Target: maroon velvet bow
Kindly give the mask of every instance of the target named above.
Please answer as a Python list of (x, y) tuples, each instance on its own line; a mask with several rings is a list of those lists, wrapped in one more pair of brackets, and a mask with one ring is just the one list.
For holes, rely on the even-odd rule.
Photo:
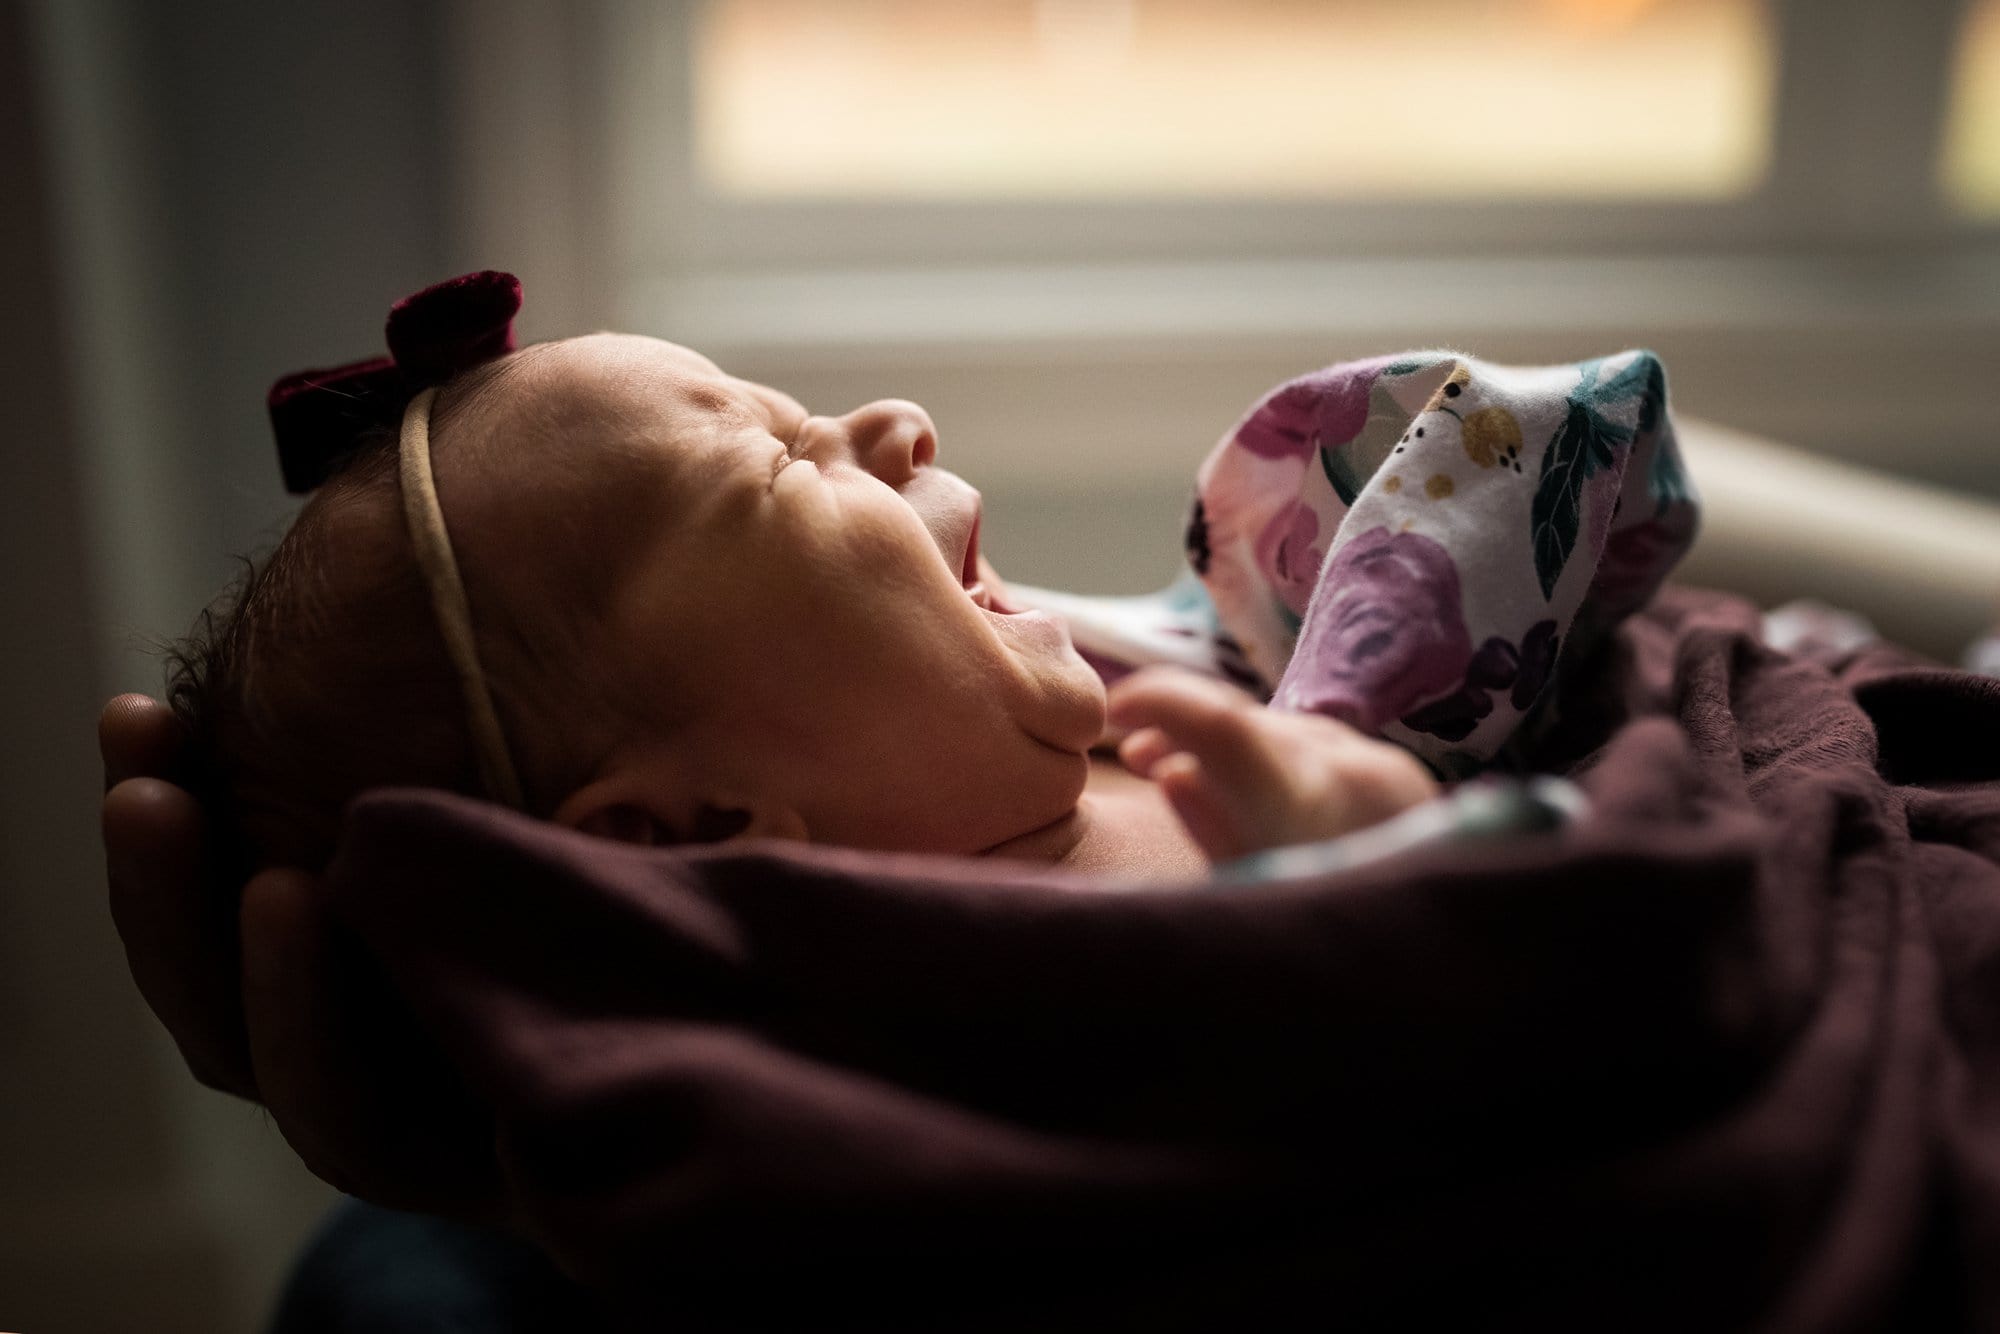
[(515, 349), (512, 321), (521, 306), (521, 285), (513, 275), (490, 270), (471, 273), (431, 286), (392, 305), (386, 321), (388, 354), (336, 367), (295, 372), (275, 382), (267, 399), (286, 489), (295, 495), (310, 492), (330, 476), (338, 463), (370, 434), (384, 428), (395, 431), (410, 400), (423, 389), (441, 384), (463, 371)]

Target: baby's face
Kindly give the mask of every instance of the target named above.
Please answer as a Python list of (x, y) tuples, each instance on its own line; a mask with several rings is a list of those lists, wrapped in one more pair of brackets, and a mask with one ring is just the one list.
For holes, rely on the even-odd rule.
[[(979, 493), (933, 463), (937, 445), (930, 418), (913, 403), (881, 400), (839, 416), (815, 416), (782, 392), (728, 376), (700, 354), (656, 339), (604, 334), (534, 348), (478, 410), (499, 450), (461, 489), (463, 523), (445, 506), (478, 609), (481, 582), (505, 584), (500, 601), (531, 627), (534, 598), (549, 595), (538, 569), (582, 560), (609, 608), (600, 650), (607, 685), (628, 697), (637, 726), (607, 741), (596, 775), (558, 811), (558, 818), (645, 838), (631, 823), (640, 810), (657, 817), (653, 837), (684, 836), (700, 804), (759, 812), (754, 830), (858, 847), (974, 853), (1064, 816), (1080, 795), (1103, 723), (1104, 691), (1057, 620), (999, 611), (979, 583)], [(508, 438), (537, 440), (559, 457), (507, 455)]]

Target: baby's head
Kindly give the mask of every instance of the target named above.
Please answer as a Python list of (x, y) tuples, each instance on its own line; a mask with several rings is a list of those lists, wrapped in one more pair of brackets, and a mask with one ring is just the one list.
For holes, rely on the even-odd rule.
[[(936, 434), (921, 407), (888, 399), (839, 416), (813, 416), (784, 393), (727, 375), (701, 354), (652, 338), (602, 334), (530, 347), (462, 374), (440, 388), (431, 413), (430, 450), (439, 502), (467, 593), (478, 651), (530, 812), (610, 837), (663, 844), (762, 834), (866, 848), (974, 853), (1061, 818), (1076, 804), (1103, 721), (1103, 688), (1054, 621), (999, 613), (977, 591), (978, 493), (934, 465)], [(234, 872), (273, 862), (317, 867), (330, 853), (343, 805), (363, 789), (392, 784), (482, 791), (465, 705), (405, 520), (395, 440), (367, 447), (316, 491), (276, 550), (210, 613), (177, 657), (170, 698), (195, 739), (196, 775)]]

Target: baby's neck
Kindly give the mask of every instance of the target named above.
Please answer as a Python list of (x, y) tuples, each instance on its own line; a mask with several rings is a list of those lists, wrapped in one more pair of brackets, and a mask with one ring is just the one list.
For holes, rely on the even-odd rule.
[(1210, 866), (1155, 785), (1132, 774), (1112, 758), (1093, 755), (1086, 789), (1075, 808), (1060, 820), (994, 847), (987, 855), (1054, 865), (1069, 870), (1142, 881), (1173, 881), (1203, 878)]

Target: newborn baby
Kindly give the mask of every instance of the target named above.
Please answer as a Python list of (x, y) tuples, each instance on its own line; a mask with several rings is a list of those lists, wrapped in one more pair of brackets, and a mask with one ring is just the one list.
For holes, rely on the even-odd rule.
[[(1410, 754), (1324, 717), (1275, 712), (1220, 681), (1154, 669), (1121, 681), (1110, 706), (1128, 768), (1092, 753), (1106, 734), (1107, 692), (1054, 615), (1019, 610), (979, 551), (980, 495), (937, 464), (937, 432), (917, 404), (885, 399), (837, 416), (815, 415), (781, 391), (730, 376), (700, 353), (652, 338), (603, 334), (526, 347), (448, 377), (429, 406), (427, 453), (486, 683), (527, 812), (612, 839), (663, 844), (764, 836), (862, 848), (1018, 858), (1149, 879), (1199, 875), (1210, 861), (1371, 825), (1436, 793), (1437, 784)], [(169, 698), (195, 743), (196, 780), (235, 882), (258, 864), (323, 865), (347, 800), (371, 786), (414, 783), (482, 795), (481, 754), (467, 717), (465, 669), (450, 656), (410, 526), (395, 439), (360, 446), (317, 490), (273, 553), (210, 613), (178, 655)]]

